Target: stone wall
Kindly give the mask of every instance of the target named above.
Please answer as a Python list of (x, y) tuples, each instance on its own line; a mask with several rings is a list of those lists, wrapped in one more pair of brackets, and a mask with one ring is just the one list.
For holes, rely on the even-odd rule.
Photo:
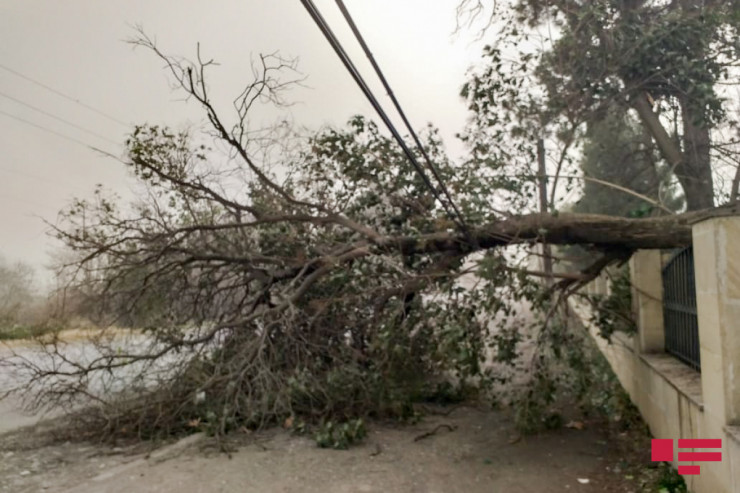
[[(598, 336), (598, 328), (590, 326), (589, 330), (648, 425), (654, 437), (667, 439), (721, 438), (723, 445), (721, 462), (681, 462), (681, 466), (694, 463), (702, 468), (698, 476), (683, 476), (691, 492), (698, 493), (740, 493), (740, 217), (724, 217), (705, 220), (693, 226), (693, 238), (701, 364), (701, 374), (664, 352), (664, 338), (661, 270), (664, 259), (659, 251), (637, 251), (630, 261), (635, 316), (639, 332), (634, 336), (616, 333), (609, 344)], [(574, 310), (588, 327), (590, 316), (587, 305), (575, 303)], [(586, 289), (590, 293), (606, 293), (605, 279), (599, 279)], [(674, 467), (679, 464), (674, 454)]]

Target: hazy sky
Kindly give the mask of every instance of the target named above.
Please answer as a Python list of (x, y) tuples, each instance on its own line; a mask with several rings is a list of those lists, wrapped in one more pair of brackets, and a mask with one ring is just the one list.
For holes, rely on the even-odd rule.
[[(167, 53), (193, 57), (198, 41), (205, 56), (214, 58), (221, 64), (212, 71), (211, 91), (227, 106), (251, 74), (250, 60), (259, 54), (279, 51), (283, 56), (298, 57), (301, 71), (307, 76), (306, 87), (293, 91), (289, 97), (298, 103), (290, 109), (294, 122), (313, 127), (328, 124), (343, 124), (353, 113), (374, 114), (298, 0), (168, 1), (120, 0), (4, 0), (0, 5), (0, 147), (0, 254), (10, 261), (23, 260), (41, 269), (53, 244), (44, 233), (48, 229), (37, 215), (53, 221), (57, 213), (73, 196), (89, 196), (96, 183), (128, 195), (131, 183), (124, 166), (85, 147), (88, 143), (120, 156), (122, 142), (133, 124), (145, 122), (180, 126), (187, 122), (202, 122), (202, 113), (171, 90), (162, 62), (143, 49), (134, 50), (124, 41), (135, 35), (133, 25), (141, 25)], [(440, 128), (453, 156), (463, 150), (453, 137), (465, 124), (466, 110), (458, 95), (467, 68), (480, 58), (483, 43), (476, 41), (473, 29), (455, 36), (455, 10), (458, 0), (349, 0), (345, 1), (416, 128), (432, 122)], [(362, 68), (368, 68), (332, 0), (318, 0), (317, 4)], [(129, 125), (118, 123), (18, 76), (33, 79)], [(84, 128), (87, 132), (25, 106), (29, 105)], [(68, 140), (13, 118), (17, 117), (75, 140)], [(377, 96), (385, 96), (377, 84)]]

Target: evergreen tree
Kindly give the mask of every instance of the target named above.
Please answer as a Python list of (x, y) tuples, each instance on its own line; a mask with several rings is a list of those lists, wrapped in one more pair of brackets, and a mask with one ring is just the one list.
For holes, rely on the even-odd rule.
[[(614, 105), (607, 109), (603, 117), (588, 125), (580, 166), (586, 179), (581, 199), (573, 206), (573, 212), (594, 213), (628, 217), (644, 216), (655, 210), (654, 205), (639, 197), (616, 187), (627, 189), (649, 198), (672, 210), (679, 210), (683, 205), (683, 197), (677, 194), (676, 187), (671, 185), (672, 174), (667, 164), (661, 161), (657, 150), (646, 133), (635, 119), (622, 107)], [(614, 185), (610, 186), (594, 181), (589, 181), (588, 177)]]

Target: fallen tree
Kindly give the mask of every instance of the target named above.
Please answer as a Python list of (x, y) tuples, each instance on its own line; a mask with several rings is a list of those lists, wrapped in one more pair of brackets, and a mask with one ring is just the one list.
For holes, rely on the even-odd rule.
[[(166, 56), (145, 36), (135, 41), (161, 57), (186, 95), (202, 107), (212, 127), (205, 137), (154, 126), (137, 126), (128, 140), (125, 162), (147, 190), (132, 210), (123, 209), (100, 190), (94, 201), (75, 201), (53, 229), (77, 259), (62, 266), (71, 289), (100, 325), (139, 328), (123, 341), (120, 331), (99, 333), (92, 355), (76, 356), (58, 339), (42, 340), (43, 359), (20, 358), (9, 362), (22, 373), (31, 406), (95, 403), (110, 432), (158, 433), (204, 426), (217, 433), (297, 416), (309, 419), (374, 415), (410, 416), (412, 403), (446, 388), (445, 376), (454, 375), (461, 388), (505, 379), (483, 364), (493, 343), (496, 361), (512, 364), (528, 327), (512, 325), (518, 307), (525, 303), (544, 315), (527, 323), (538, 326), (537, 339), (558, 328), (552, 315), (564, 296), (597, 275), (608, 263), (626, 260), (635, 248), (677, 248), (691, 243), (690, 223), (710, 214), (738, 212), (735, 208), (635, 219), (579, 214), (529, 214), (516, 208), (501, 213), (492, 202), (525, 203), (534, 183), (532, 175), (512, 180), (501, 161), (449, 162), (433, 129), (425, 137), (425, 146), (466, 220), (455, 221), (399, 149), (370, 122), (357, 116), (345, 130), (327, 129), (304, 140), (287, 127), (253, 128), (249, 116), (259, 103), (283, 104), (281, 73), (294, 70), (291, 62), (273, 57), (261, 57), (256, 78), (234, 102), (237, 117), (231, 125), (222, 120), (206, 84), (207, 60), (192, 64)], [(551, 290), (534, 281), (525, 255), (511, 248), (545, 241), (550, 244), (583, 244), (594, 250), (594, 263), (582, 272), (559, 274), (564, 281)], [(569, 352), (576, 349), (562, 330), (550, 339)], [(468, 274), (476, 274), (476, 285), (463, 290), (458, 280)], [(213, 152), (210, 138), (229, 153)], [(490, 333), (494, 320), (501, 330)]]
[(621, 249), (625, 250), (648, 249), (669, 249), (691, 245), (691, 224), (705, 218), (720, 215), (729, 215), (737, 212), (737, 205), (669, 216), (642, 218), (625, 218), (592, 214), (530, 214), (512, 217), (485, 225), (472, 231), (472, 241), (463, 234), (444, 232), (412, 237), (380, 238), (377, 242), (380, 247), (397, 248), (400, 253), (409, 254), (441, 252), (464, 253), (480, 249), (488, 249), (515, 244), (543, 242), (560, 245), (577, 244), (590, 245), (599, 249)]

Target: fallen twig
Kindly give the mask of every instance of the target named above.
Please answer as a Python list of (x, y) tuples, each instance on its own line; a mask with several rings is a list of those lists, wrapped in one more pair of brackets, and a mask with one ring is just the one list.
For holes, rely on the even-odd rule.
[(445, 411), (435, 409), (428, 406), (422, 405), (420, 406), (424, 413), (433, 415), (442, 416), (448, 416), (457, 410), (465, 406), (464, 404), (457, 404), (450, 408), (443, 410)]
[(451, 432), (457, 430), (457, 425), (441, 424), (437, 426), (432, 430), (424, 433), (414, 438), (414, 442), (419, 441), (429, 437), (435, 435), (439, 430), (444, 428), (449, 430)]

